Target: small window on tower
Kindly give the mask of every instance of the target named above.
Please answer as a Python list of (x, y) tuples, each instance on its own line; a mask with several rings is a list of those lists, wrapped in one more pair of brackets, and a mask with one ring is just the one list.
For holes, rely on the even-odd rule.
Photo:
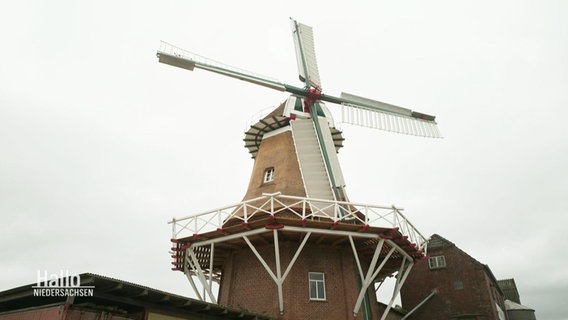
[(274, 168), (271, 167), (271, 168), (266, 169), (264, 176), (264, 183), (271, 182), (274, 180)]
[(309, 288), (310, 300), (319, 300), (321, 301), (326, 300), (325, 291), (325, 282), (324, 273), (316, 272), (309, 272)]

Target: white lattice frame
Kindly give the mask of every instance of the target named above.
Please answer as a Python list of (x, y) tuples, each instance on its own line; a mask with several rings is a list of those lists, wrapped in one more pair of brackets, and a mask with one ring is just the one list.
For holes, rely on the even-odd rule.
[[(312, 234), (333, 235), (345, 236), (349, 239), (362, 283), (357, 300), (353, 308), (353, 312), (356, 317), (360, 309), (365, 293), (372, 284), (392, 254), (396, 252), (402, 257), (401, 263), (392, 297), (381, 320), (385, 318), (401, 288), (413, 264), (414, 259), (406, 251), (391, 240), (383, 239), (377, 234), (363, 233), (350, 231), (319, 229), (315, 228), (288, 226), (283, 225), (277, 229), (259, 228), (217, 238), (193, 243), (185, 252), (184, 272), (188, 278), (198, 298), (205, 301), (205, 297), (200, 294), (191, 276), (196, 276), (211, 301), (217, 303), (212, 291), (213, 273), (214, 247), (216, 243), (220, 243), (240, 238), (244, 240), (275, 283), (278, 291), (279, 312), (284, 315), (284, 307), (282, 285), (305, 245)], [(280, 250), (278, 236), (279, 231), (306, 233), (289, 264), (282, 273), (283, 266), (280, 261)], [(249, 239), (249, 236), (273, 232), (273, 241), (275, 257), (275, 273)], [(354, 238), (365, 238), (378, 240), (372, 260), (367, 269), (367, 274), (363, 275), (363, 269), (357, 249), (354, 243)], [(204, 270), (198, 263), (195, 253), (196, 248), (210, 246), (209, 269)], [(380, 259), (381, 248), (386, 244), (391, 248), (386, 256)]]

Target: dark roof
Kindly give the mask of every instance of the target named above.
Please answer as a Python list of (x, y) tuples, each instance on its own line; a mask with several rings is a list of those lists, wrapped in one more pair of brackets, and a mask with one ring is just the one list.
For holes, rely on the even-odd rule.
[(520, 299), (519, 293), (514, 280), (513, 278), (509, 279), (497, 280), (498, 285), (504, 293), (505, 299), (507, 299), (518, 304), (521, 304)]
[(455, 244), (437, 234), (433, 234), (428, 241), (428, 250), (432, 250), (450, 247), (455, 245)]
[[(260, 144), (265, 134), (278, 129), (288, 126), (290, 122), (290, 118), (284, 115), (286, 103), (285, 101), (267, 115), (260, 119), (245, 132), (245, 136), (243, 140), (245, 143), (245, 148), (247, 148), (253, 159), (256, 158)], [(343, 141), (345, 140), (341, 131), (334, 127), (331, 127), (330, 129), (336, 152), (339, 152), (339, 149), (343, 147)]]
[[(268, 316), (255, 314), (244, 310), (239, 310), (170, 293), (137, 284), (90, 273), (84, 273), (79, 275), (81, 282), (81, 286), (93, 286), (94, 297), (84, 297), (76, 296), (73, 303), (75, 305), (79, 304), (112, 305), (121, 310), (134, 313), (143, 310), (159, 311), (183, 315), (198, 315), (206, 319), (250, 319), (265, 320), (272, 319)], [(33, 288), (36, 283), (0, 292), (0, 313), (13, 311), (26, 308), (30, 308), (53, 304), (64, 303), (68, 297), (37, 297), (33, 295)]]

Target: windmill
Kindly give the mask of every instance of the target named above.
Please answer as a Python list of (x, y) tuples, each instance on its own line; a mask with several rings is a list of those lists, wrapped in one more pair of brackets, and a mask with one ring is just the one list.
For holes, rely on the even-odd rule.
[[(365, 320), (378, 311), (376, 306), (371, 306), (373, 283), (383, 281), (388, 275), (397, 274), (395, 291), (399, 290), (414, 262), (425, 256), (426, 240), (402, 214), (401, 209), (393, 206), (378, 206), (350, 203), (345, 192), (345, 184), (337, 156), (343, 140), (341, 132), (335, 128), (334, 120), (325, 103), (329, 102), (342, 108), (342, 122), (388, 131), (434, 138), (441, 137), (434, 116), (343, 92), (339, 97), (323, 93), (316, 60), (312, 28), (291, 19), (291, 23), (301, 87), (286, 84), (274, 79), (236, 68), (211, 60), (163, 42), (157, 53), (160, 62), (188, 70), (201, 69), (291, 94), (283, 104), (251, 126), (245, 134), (245, 146), (256, 161), (247, 193), (241, 203), (200, 214), (172, 220), (173, 230), (173, 269), (184, 272), (199, 297), (218, 302), (212, 291), (212, 281), (221, 282), (219, 300), (224, 304), (240, 304), (252, 310), (261, 312), (262, 305), (271, 302), (269, 294), (255, 294), (249, 291), (241, 297), (233, 292), (243, 292), (238, 280), (261, 285), (258, 271), (245, 262), (255, 258), (261, 263), (255, 267), (263, 268), (274, 282), (279, 315), (284, 316), (284, 302), (301, 311), (302, 299), (293, 290), (299, 284), (284, 282), (294, 266), (296, 270), (313, 266), (307, 255), (323, 254), (323, 259), (345, 265), (344, 256), (337, 256), (338, 252), (352, 252), (354, 257), (350, 263), (354, 276), (343, 282), (344, 295), (351, 290), (355, 293), (342, 298), (320, 293), (325, 272), (310, 272), (309, 293), (310, 301), (341, 299), (352, 301), (352, 315), (356, 317), (362, 308)], [(289, 247), (299, 244), (286, 258), (281, 251), (281, 237)], [(275, 255), (274, 268), (269, 265), (266, 249)], [(306, 313), (286, 314), (290, 319), (309, 316), (310, 310)], [(203, 295), (199, 294), (194, 278), (206, 289)], [(383, 315), (383, 320), (394, 300), (395, 293)], [(329, 244), (329, 250), (319, 247), (325, 243)], [(252, 259), (243, 260), (238, 257), (247, 256)], [(387, 226), (376, 226), (379, 221)], [(288, 259), (287, 267), (281, 261)], [(231, 274), (229, 281), (225, 274)], [(237, 277), (238, 272), (246, 272)]]

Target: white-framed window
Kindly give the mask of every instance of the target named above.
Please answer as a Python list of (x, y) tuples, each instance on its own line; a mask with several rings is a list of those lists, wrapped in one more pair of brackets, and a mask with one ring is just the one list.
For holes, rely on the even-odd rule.
[(274, 180), (274, 168), (272, 167), (265, 170), (264, 179), (264, 183), (271, 182)]
[(325, 280), (324, 273), (318, 272), (309, 272), (309, 288), (310, 300), (326, 300), (325, 289)]
[(445, 268), (446, 266), (445, 256), (434, 256), (429, 258), (429, 268), (432, 269), (436, 269)]

